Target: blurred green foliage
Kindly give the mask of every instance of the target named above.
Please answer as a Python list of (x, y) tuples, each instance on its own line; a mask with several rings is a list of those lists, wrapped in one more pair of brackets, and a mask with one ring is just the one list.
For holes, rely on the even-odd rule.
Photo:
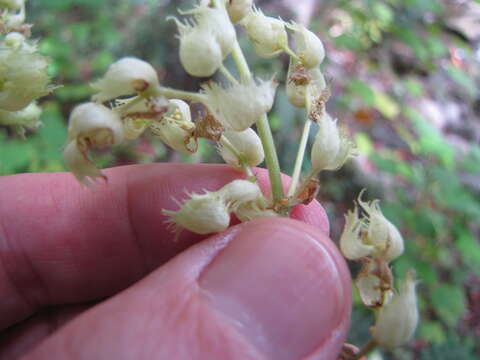
[[(332, 237), (337, 239), (341, 229), (343, 214), (363, 187), (369, 188), (369, 197), (380, 197), (385, 215), (401, 229), (406, 241), (406, 253), (392, 265), (398, 277), (403, 277), (407, 268), (414, 267), (418, 273), (422, 321), (415, 340), (409, 348), (383, 354), (387, 359), (476, 359), (480, 357), (480, 224), (480, 147), (465, 129), (461, 147), (451, 142), (446, 131), (433, 123), (419, 105), (426, 99), (441, 104), (447, 100), (471, 110), (478, 99), (478, 80), (468, 72), (473, 67), (480, 68), (479, 63), (459, 65), (452, 54), (460, 50), (468, 60), (474, 58), (473, 43), (447, 26), (448, 1), (432, 0), (341, 0), (329, 2), (328, 16), (313, 17), (313, 26), (325, 41), (329, 59), (325, 65), (327, 77), (331, 74), (332, 97), (328, 110), (343, 120), (354, 134), (361, 158), (338, 173), (322, 175), (322, 202), (330, 213), (332, 222)], [(99, 1), (89, 0), (37, 0), (29, 2), (29, 21), (35, 24), (33, 35), (40, 38), (40, 50), (52, 58), (51, 73), (62, 87), (44, 102), (43, 127), (25, 141), (17, 138), (6, 129), (0, 129), (0, 175), (24, 172), (63, 171), (61, 152), (66, 136), (66, 119), (73, 105), (87, 100), (91, 92), (88, 83), (101, 75), (112, 61), (124, 55), (133, 55), (148, 60), (157, 67), (165, 84), (186, 89), (195, 89), (199, 82), (186, 76), (179, 66), (173, 26), (163, 20), (179, 3), (139, 0)], [(178, 156), (158, 142), (147, 138), (116, 149), (115, 154), (99, 153), (96, 161), (103, 166), (154, 161), (219, 161), (211, 144), (202, 141), (198, 154), (189, 158)], [(280, 90), (271, 119), (284, 171), (289, 172), (293, 166), (304, 112), (289, 105), (284, 91)], [(356, 306), (350, 338), (356, 345), (366, 342), (372, 315)], [(286, 68), (286, 58), (274, 63), (256, 58), (250, 47), (247, 53), (257, 71), (263, 74), (278, 73), (281, 80)]]

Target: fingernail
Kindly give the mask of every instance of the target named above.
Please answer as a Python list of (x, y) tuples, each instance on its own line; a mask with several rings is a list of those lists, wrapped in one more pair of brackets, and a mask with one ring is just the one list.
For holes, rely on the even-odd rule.
[[(200, 279), (200, 285), (211, 303), (247, 340), (269, 359), (300, 359), (313, 353), (336, 333), (346, 331), (345, 316), (350, 306), (350, 295), (347, 290), (351, 284), (345, 285), (348, 279), (340, 269), (344, 264), (325, 239), (323, 233), (317, 231), (318, 237), (310, 231), (303, 231), (306, 225), (290, 220), (267, 220), (263, 219), (241, 225), (234, 238), (203, 272)], [(342, 347), (340, 338), (338, 348)]]

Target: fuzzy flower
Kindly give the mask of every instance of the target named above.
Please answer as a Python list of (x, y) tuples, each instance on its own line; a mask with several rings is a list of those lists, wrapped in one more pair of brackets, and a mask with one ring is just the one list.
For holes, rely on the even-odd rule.
[(325, 114), (319, 122), (319, 129), (312, 147), (311, 154), (312, 166), (315, 172), (319, 172), (323, 170), (335, 170), (341, 167), (348, 159), (354, 155), (354, 146), (350, 140), (345, 135), (340, 132), (337, 125), (337, 121), (332, 119), (328, 114)]
[(256, 51), (257, 55), (263, 58), (272, 58), (282, 53), (288, 44), (288, 36), (285, 28), (285, 24), (282, 20), (271, 17), (265, 16), (262, 11), (258, 9), (254, 9), (243, 21), (247, 35), (252, 42)]
[(93, 101), (98, 102), (102, 102), (122, 96), (143, 93), (159, 85), (158, 77), (154, 68), (148, 63), (139, 59), (131, 57), (125, 57), (110, 65), (104, 77), (91, 85), (98, 93), (92, 97)]
[(224, 126), (226, 130), (243, 131), (252, 126), (264, 114), (270, 111), (273, 105), (274, 98), (277, 85), (273, 80), (263, 81), (265, 80), (256, 81), (252, 79), (243, 81), (239, 84), (225, 88), (214, 82), (210, 82), (203, 86), (203, 90), (207, 98), (206, 105), (217, 120)]
[(178, 27), (180, 44), (179, 54), (181, 63), (184, 68), (190, 75), (200, 77), (208, 77), (214, 74), (222, 64), (224, 58), (232, 52), (236, 37), (236, 33), (234, 28), (225, 12), (219, 9), (211, 8), (202, 5), (182, 14), (190, 14), (194, 16), (193, 20), (183, 23), (173, 16), (168, 19), (175, 21)]
[[(347, 213), (345, 227), (340, 239), (340, 247), (342, 252), (346, 258), (353, 260), (368, 256), (379, 257), (389, 262), (397, 258), (403, 253), (404, 247), (403, 239), (397, 228), (389, 221), (384, 217), (378, 204), (378, 199), (367, 203), (361, 200), (362, 191), (359, 196), (358, 200), (358, 208), (356, 203), (354, 210)], [(359, 206), (365, 214), (363, 217), (359, 217)]]
[(287, 76), (286, 91), (289, 101), (294, 105), (298, 107), (306, 107), (306, 101), (307, 87), (309, 92), (309, 96), (313, 99), (318, 98), (326, 87), (326, 82), (322, 72), (318, 68), (312, 69), (308, 69), (298, 61), (291, 57), (290, 60)]
[(250, 12), (252, 10), (253, 0), (230, 0), (227, 5), (227, 10), (231, 20), (234, 24), (239, 22), (247, 16)]
[(408, 271), (404, 281), (401, 286), (399, 293), (394, 295), (390, 302), (379, 311), (375, 325), (372, 330), (372, 335), (374, 340), (380, 347), (390, 349), (406, 344), (413, 336), (418, 323), (418, 314), (416, 290), (415, 291), (416, 284), (413, 271)]
[(26, 129), (30, 130), (34, 130), (38, 129), (41, 125), (40, 116), (42, 112), (41, 108), (35, 103), (37, 102), (32, 102), (25, 108), (21, 110), (13, 112), (2, 110), (0, 110), (0, 124), (13, 127), (20, 136), (24, 138), (25, 131)]
[(191, 119), (191, 113), (188, 104), (181, 100), (174, 99), (169, 101), (171, 109), (160, 121), (152, 123), (150, 127), (153, 133), (157, 136), (166, 144), (175, 150), (180, 152), (189, 154), (197, 152), (198, 145), (196, 140), (193, 135), (195, 129), (195, 125)]
[(11, 111), (17, 111), (26, 107), (34, 100), (51, 92), (55, 88), (48, 84), (51, 82), (47, 72), (49, 62), (47, 58), (35, 52), (36, 48), (32, 45), (10, 47), (4, 43), (0, 45), (0, 109)]
[(206, 234), (224, 231), (227, 229), (230, 223), (230, 214), (244, 204), (250, 202), (254, 202), (263, 198), (258, 185), (246, 180), (235, 180), (214, 193), (206, 191), (204, 194), (194, 194), (190, 195), (190, 199), (179, 205), (180, 209), (176, 211), (166, 210), (162, 210), (163, 214), (170, 217), (169, 222), (174, 225), (177, 231), (181, 228), (200, 234)]
[(220, 145), (219, 148), (219, 152), (226, 163), (238, 169), (241, 169), (243, 164), (250, 166), (257, 166), (263, 162), (264, 158), (264, 150), (260, 139), (256, 132), (253, 129), (249, 128), (241, 132), (231, 131), (227, 131), (223, 134), (228, 141), (234, 146), (238, 153), (239, 157), (231, 151), (228, 147)]
[(73, 173), (80, 183), (87, 185), (91, 184), (91, 180), (100, 177), (104, 177), (101, 173), (88, 158), (88, 152), (95, 147), (103, 147), (118, 144), (123, 141), (124, 137), (122, 124), (118, 115), (114, 112), (100, 104), (90, 103), (86, 103), (76, 107), (70, 115), (68, 131), (68, 141), (64, 151), (64, 157), (66, 165)]
[(323, 61), (325, 57), (325, 50), (322, 42), (314, 33), (309, 30), (304, 26), (300, 24), (293, 23), (288, 25), (287, 25), (294, 33), (295, 50), (301, 61), (303, 65), (307, 68), (314, 68), (319, 66)]

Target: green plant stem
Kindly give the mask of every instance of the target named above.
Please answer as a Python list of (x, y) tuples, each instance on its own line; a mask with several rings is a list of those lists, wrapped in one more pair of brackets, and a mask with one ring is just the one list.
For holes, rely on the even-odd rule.
[(239, 83), (238, 81), (224, 65), (222, 64), (219, 70), (232, 84), (238, 85)]
[(154, 94), (158, 96), (163, 96), (170, 99), (179, 99), (191, 101), (200, 103), (204, 103), (206, 100), (206, 96), (202, 94), (198, 93), (185, 91), (159, 86), (154, 90)]
[(377, 347), (377, 343), (372, 339), (370, 339), (368, 343), (363, 346), (360, 350), (358, 354), (356, 354), (353, 360), (358, 360), (367, 355), (371, 352)]
[(311, 109), (311, 101), (309, 87), (307, 87), (305, 97), (307, 114), (307, 118), (303, 129), (302, 136), (300, 141), (299, 150), (298, 150), (291, 182), (288, 193), (288, 197), (292, 197), (294, 195), (300, 178), (302, 166), (304, 159), (312, 122), (309, 118), (309, 114)]

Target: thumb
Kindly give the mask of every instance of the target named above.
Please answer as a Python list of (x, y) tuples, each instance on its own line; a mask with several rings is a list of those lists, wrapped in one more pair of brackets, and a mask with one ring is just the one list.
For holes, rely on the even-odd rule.
[(293, 359), (336, 359), (348, 327), (351, 305), (350, 280), (345, 263), (330, 240), (320, 231), (308, 225), (293, 220), (269, 218), (241, 224), (196, 245), (179, 255), (137, 284), (79, 316), (37, 347), (27, 358), (38, 359)]

